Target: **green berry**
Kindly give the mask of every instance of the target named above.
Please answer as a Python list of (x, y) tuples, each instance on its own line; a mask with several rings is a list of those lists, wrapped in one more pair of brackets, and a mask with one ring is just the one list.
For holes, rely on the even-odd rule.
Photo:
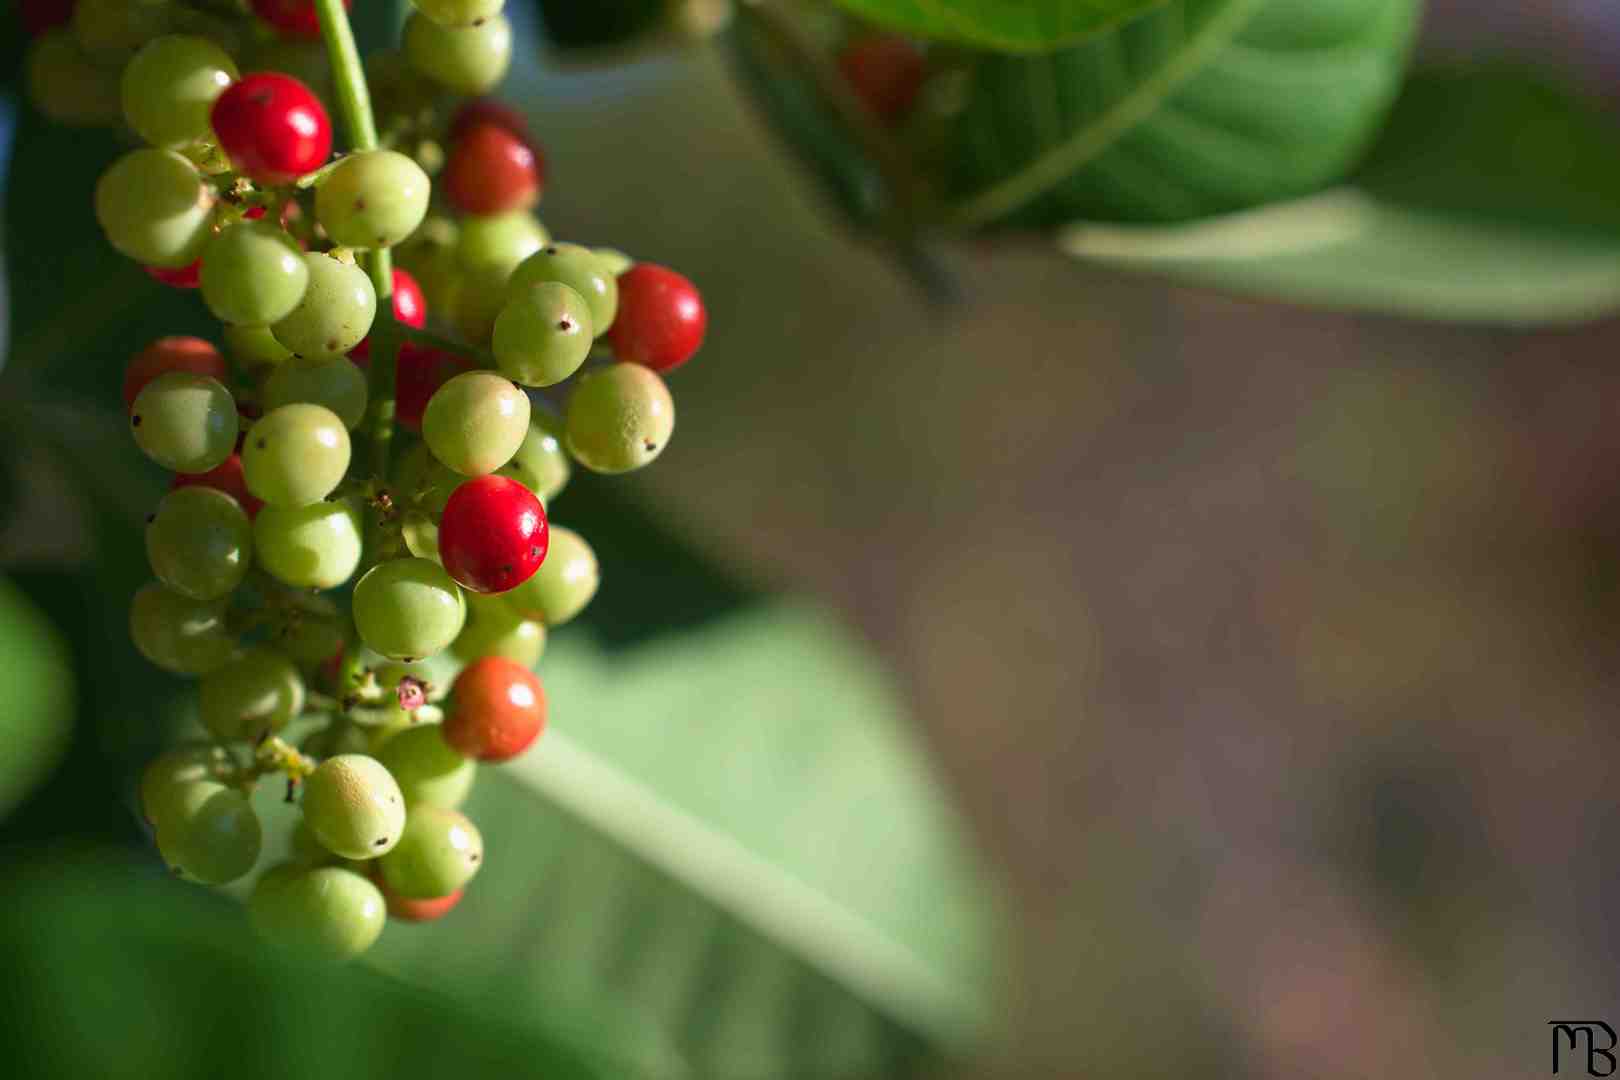
[(417, 723), (397, 732), (379, 747), (378, 758), (397, 779), (412, 815), (420, 804), (454, 809), (460, 806), (469, 795), (476, 776), (476, 763), (458, 753), (445, 742), (440, 724)]
[(555, 627), (573, 618), (590, 602), (599, 584), (599, 566), (593, 551), (583, 537), (573, 530), (553, 524), (549, 530), (549, 551), (539, 570), (526, 581), (500, 597), (521, 618), (539, 621), (549, 627)]
[(148, 266), (177, 269), (188, 265), (199, 256), (210, 235), (214, 196), (194, 165), (183, 156), (170, 150), (138, 149), (119, 158), (100, 178), (95, 189), (95, 216), (113, 247), (126, 256)]
[(414, 160), (390, 149), (359, 152), (342, 159), (316, 190), (316, 217), (335, 243), (355, 248), (389, 248), (410, 236), (423, 221), (427, 210), (431, 186), (428, 176)]
[(502, 656), (526, 668), (533, 668), (542, 657), (547, 634), (542, 623), (522, 617), (512, 610), (502, 594), (491, 596), (468, 594), (468, 623), (450, 648), (459, 659), (469, 663), (484, 656)]
[(149, 382), (135, 398), (130, 415), (131, 430), (138, 446), (157, 463), (176, 472), (192, 474), (208, 472), (224, 462), (234, 451), (239, 421), (235, 403), (227, 387), (210, 376), (173, 370)]
[(347, 428), (340, 416), (324, 406), (304, 403), (283, 405), (265, 414), (248, 432), (242, 452), (243, 474), (249, 491), (269, 506), (293, 508), (324, 500), (341, 482), (350, 462), (351, 446)]
[(205, 246), (199, 278), (202, 297), (214, 315), (230, 326), (266, 327), (288, 316), (299, 305), (309, 284), (310, 273), (304, 254), (290, 236), (277, 226), (263, 221), (244, 221), (226, 227)]
[(423, 413), (422, 436), (435, 458), (464, 477), (490, 474), (511, 460), (527, 434), (530, 418), (530, 399), (507, 379), (486, 371), (461, 373), (446, 382), (434, 393)]
[(445, 896), (465, 886), (479, 870), (483, 853), (482, 835), (468, 818), (456, 810), (424, 804), (413, 808), (399, 844), (382, 859), (380, 867), (383, 878), (392, 891), (408, 898), (427, 899)]
[[(541, 222), (527, 211), (516, 210), (501, 214), (465, 217), (462, 221), (456, 244), (456, 259), (464, 271), (473, 272), (486, 267), (500, 267), (508, 277), (517, 267), (550, 242), (549, 234)], [(504, 286), (494, 299), (497, 309), (504, 301)]]
[(86, 56), (69, 30), (58, 27), (45, 32), (33, 41), (28, 51), (26, 74), (29, 97), (45, 116), (55, 123), (70, 126), (112, 126), (121, 116), (120, 86), (117, 71), (105, 69)]
[(181, 674), (201, 675), (217, 668), (229, 660), (236, 647), (235, 639), (227, 629), (224, 602), (194, 600), (153, 581), (137, 591), (131, 603), (130, 626), (132, 640), (142, 655), (159, 667)]
[(670, 440), (675, 421), (673, 400), (662, 378), (648, 367), (631, 363), (619, 363), (589, 371), (579, 379), (567, 403), (565, 441), (570, 454), (581, 464), (595, 472), (610, 474), (627, 472), (644, 467), (658, 457)]
[(530, 255), (515, 271), (508, 285), (507, 298), (511, 300), (529, 287), (545, 282), (555, 282), (568, 286), (585, 299), (589, 306), (594, 336), (599, 337), (605, 334), (614, 321), (618, 304), (618, 285), (610, 264), (590, 249), (576, 244), (553, 243)]
[(225, 884), (247, 874), (257, 862), (262, 846), (262, 827), (246, 795), (217, 781), (197, 780), (179, 785), (156, 832), (159, 849), (166, 863), (195, 881), (215, 885)]
[(441, 514), (451, 494), (466, 478), (447, 467), (434, 456), (425, 442), (419, 442), (402, 456), (396, 471), (395, 482), (399, 492), (407, 499), (416, 501), (421, 508), (433, 516)]
[(73, 9), (72, 30), (79, 44), (96, 62), (109, 66), (125, 64), (149, 41), (169, 31), (175, 23), (175, 15), (170, 0), (77, 0)]
[(223, 782), (235, 770), (232, 760), (224, 748), (213, 744), (192, 744), (171, 749), (152, 761), (143, 772), (139, 790), (140, 808), (145, 819), (158, 829), (176, 817), (182, 804), (185, 785), (199, 781)]
[(597, 257), (599, 264), (605, 272), (616, 278), (636, 264), (630, 256), (616, 249), (604, 247), (591, 248), (593, 254)]
[(366, 951), (379, 938), (386, 921), (386, 903), (379, 889), (368, 878), (345, 867), (288, 864), (272, 869), (259, 880), (248, 902), (249, 917), (257, 932), (267, 940), (297, 952), (329, 959), (350, 959)]
[(147, 553), (154, 573), (164, 584), (193, 599), (208, 600), (225, 597), (241, 584), (252, 562), (252, 525), (239, 503), (227, 493), (201, 485), (189, 485), (166, 493), (149, 521), (145, 535)]
[(444, 26), (456, 27), (473, 25), (501, 14), (505, 5), (505, 0), (413, 0), (415, 8), (428, 18)]
[(209, 114), (216, 98), (240, 75), (235, 64), (223, 50), (206, 38), (174, 34), (150, 41), (134, 56), (124, 70), (121, 91), (123, 110), (130, 127), (149, 143), (162, 148), (180, 149), (189, 145), (215, 141)]
[[(330, 589), (347, 582), (359, 565), (363, 546), (363, 519), (359, 508), (351, 500), (320, 501), (301, 507), (263, 506), (253, 523), (255, 554), (260, 566), (279, 581), (298, 588)], [(319, 652), (321, 645), (312, 642), (308, 648)], [(332, 654), (328, 649), (318, 657), (324, 659)], [(316, 641), (327, 640), (322, 633)]]
[(552, 281), (543, 281), (507, 292), (510, 298), (497, 317), (492, 333), (492, 349), (501, 371), (515, 382), (528, 386), (545, 387), (561, 382), (578, 370), (588, 356), (594, 335), (591, 311), (584, 297), (567, 285)]
[(255, 740), (280, 730), (303, 711), (305, 691), (303, 678), (289, 658), (274, 650), (258, 646), (205, 676), (199, 685), (199, 709), (203, 725), (218, 738), (228, 740)]
[(348, 359), (340, 357), (313, 364), (286, 364), (274, 370), (265, 381), (262, 389), (261, 404), (268, 411), (289, 404), (303, 403), (323, 406), (338, 416), (346, 428), (352, 430), (359, 426), (364, 416), (368, 399), (368, 389), (365, 373)]
[(466, 605), (461, 590), (440, 565), (421, 558), (400, 558), (381, 563), (366, 573), (355, 586), (352, 602), (355, 625), (363, 642), (374, 651), (391, 659), (409, 660), (432, 656), (453, 642), (465, 623)]
[(398, 843), (406, 821), (406, 806), (398, 785), (385, 767), (375, 759), (361, 754), (343, 754), (327, 759), (306, 779), (303, 800), (304, 817), (324, 847), (343, 858), (363, 860), (379, 857)]
[(305, 253), (303, 257), (309, 272), (308, 284), (299, 303), (290, 313), (272, 325), (273, 337), (297, 357), (313, 361), (335, 358), (350, 351), (369, 334), (376, 312), (376, 294), (369, 277), (356, 265), (326, 253)]
[(571, 471), (568, 458), (559, 439), (559, 425), (549, 416), (537, 411), (532, 413), (529, 429), (513, 458), (496, 472), (517, 480), (536, 494), (547, 505), (566, 487)]
[(496, 15), (475, 26), (447, 28), (415, 11), (406, 22), (403, 38), (403, 48), (410, 63), (423, 75), (449, 90), (464, 95), (483, 95), (501, 81), (510, 65), (512, 50), (512, 30), (504, 15)]
[(291, 352), (276, 341), (268, 326), (240, 326), (226, 325), (221, 329), (227, 352), (241, 368), (251, 371), (279, 366), (292, 359)]

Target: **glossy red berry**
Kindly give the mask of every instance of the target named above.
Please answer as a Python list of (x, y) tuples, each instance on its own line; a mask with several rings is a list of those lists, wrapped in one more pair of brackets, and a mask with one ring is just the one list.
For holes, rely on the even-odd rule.
[(549, 543), (547, 518), (538, 497), (521, 483), (508, 477), (491, 474), (467, 480), (453, 491), (445, 505), (438, 532), (439, 553), (445, 570), (463, 587), (479, 593), (502, 593), (524, 583), (537, 571), (545, 557)]
[(887, 126), (896, 126), (909, 114), (926, 77), (926, 61), (917, 46), (904, 37), (892, 34), (867, 34), (849, 43), (837, 57), (840, 69), (857, 94), (879, 120)]
[(454, 113), (449, 125), (448, 134), (450, 141), (454, 142), (474, 126), (485, 124), (493, 124), (506, 130), (538, 151), (538, 147), (531, 135), (527, 121), (521, 113), (511, 106), (491, 98), (480, 98), (464, 102)]
[(607, 337), (616, 357), (623, 361), (638, 363), (661, 372), (683, 365), (701, 346), (706, 330), (707, 315), (699, 292), (689, 279), (667, 268), (652, 263), (639, 263), (618, 277), (619, 301), (616, 317)]
[(178, 371), (207, 375), (224, 382), (229, 382), (229, 371), (226, 361), (215, 346), (200, 338), (185, 336), (170, 336), (157, 339), (133, 357), (126, 369), (122, 391), (126, 409), (132, 408), (135, 398), (148, 383), (162, 374)]
[(200, 284), (201, 258), (188, 265), (176, 269), (148, 266), (143, 267), (146, 273), (155, 280), (171, 287), (183, 289), (197, 289)]
[(547, 699), (539, 679), (529, 669), (503, 656), (485, 656), (465, 667), (452, 684), (450, 706), (442, 728), (446, 743), (465, 756), (487, 762), (504, 762), (521, 754), (541, 736), (547, 720)]
[(464, 890), (459, 889), (442, 898), (416, 899), (401, 896), (390, 888), (384, 878), (379, 865), (374, 862), (369, 876), (383, 895), (389, 916), (403, 921), (414, 922), (429, 922), (441, 918), (456, 906), (464, 896)]
[[(395, 267), (392, 271), (392, 303), (394, 318), (399, 322), (418, 329), (425, 325), (427, 315), (424, 295), (416, 279), (405, 270)], [(369, 335), (348, 354), (364, 366), (369, 357)]]
[[(420, 432), (423, 414), (429, 401), (438, 388), (454, 376), (474, 369), (475, 361), (456, 354), (408, 342), (400, 345), (396, 367), (396, 421), (403, 427), (414, 432)], [(369, 366), (369, 358), (361, 356), (355, 361), (363, 367)]]
[(235, 169), (266, 185), (285, 185), (325, 163), (332, 149), (332, 129), (329, 117), (316, 95), (303, 82), (281, 73), (263, 72), (246, 75), (218, 96), (211, 113), (211, 124)]
[(466, 126), (452, 143), (441, 180), (447, 200), (462, 212), (475, 215), (491, 215), (529, 208), (537, 202), (541, 194), (542, 176), (538, 157), (526, 140), (497, 123), (483, 122)]
[(175, 474), (170, 488), (179, 488), (193, 485), (210, 487), (232, 496), (239, 503), (250, 518), (254, 518), (263, 505), (262, 501), (254, 497), (248, 490), (244, 479), (242, 462), (238, 453), (233, 453), (222, 463), (206, 473), (196, 474)]
[(25, 30), (31, 35), (37, 35), (50, 28), (69, 22), (73, 15), (75, 0), (20, 0), (18, 7)]
[[(320, 27), (313, 0), (251, 0), (251, 6), (259, 17), (286, 36), (307, 39), (320, 38)], [(352, 0), (344, 0), (345, 9), (352, 7)]]

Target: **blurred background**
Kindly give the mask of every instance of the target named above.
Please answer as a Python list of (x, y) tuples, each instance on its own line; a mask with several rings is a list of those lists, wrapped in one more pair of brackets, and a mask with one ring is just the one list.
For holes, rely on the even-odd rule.
[[(143, 667), (124, 631), (128, 597), (147, 575), (137, 529), (155, 490), (116, 423), (118, 375), (129, 353), (159, 333), (209, 332), (202, 305), (162, 290), (103, 247), (88, 194), (117, 140), (49, 128), (19, 93), (20, 42), (6, 45), (8, 360), (0, 492), (0, 687), (15, 682), (0, 715), (0, 965), (4, 1054), (26, 1076), (380, 1075), (785, 1076), (1533, 1076), (1547, 1069), (1547, 1019), (1613, 1015), (1617, 981), (1613, 700), (1620, 624), (1620, 386), (1613, 321), (1539, 330), (1460, 327), (1284, 306), (1085, 265), (1025, 236), (931, 247), (926, 257), (955, 291), (947, 303), (847, 221), (738, 79), (725, 36), (579, 55), (547, 45), (532, 8), (512, 2), (524, 50), (504, 92), (530, 116), (553, 165), (542, 217), (553, 232), (678, 267), (702, 286), (711, 316), (709, 345), (673, 382), (679, 434), (656, 468), (612, 483), (580, 480), (554, 511), (598, 545), (605, 585), (582, 625), (558, 633), (539, 669), (572, 753), (482, 781), (473, 805), (492, 858), (473, 895), (443, 926), (390, 928), (375, 959), (341, 971), (300, 971), (254, 944), (232, 901), (167, 879), (128, 807), (130, 779), (186, 704), (186, 686)], [(1620, 81), (1620, 10), (1597, 0), (1433, 0), (1425, 18), (1419, 61), (1505, 55), (1611, 104)], [(1590, 189), (1620, 200), (1620, 174), (1584, 177)], [(20, 364), (43, 398), (14, 394)]]

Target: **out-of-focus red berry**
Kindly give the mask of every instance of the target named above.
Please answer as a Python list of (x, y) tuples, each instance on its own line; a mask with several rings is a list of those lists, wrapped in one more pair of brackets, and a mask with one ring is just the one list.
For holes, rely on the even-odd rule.
[[(252, 0), (251, 5), (254, 11), (259, 17), (286, 36), (305, 39), (315, 39), (320, 37), (320, 26), (313, 0)], [(352, 7), (353, 0), (344, 0), (345, 9)]]
[[(411, 327), (419, 329), (425, 325), (427, 316), (426, 303), (421, 287), (413, 276), (401, 268), (393, 267), (392, 272), (392, 305), (394, 317), (397, 321)], [(363, 368), (369, 360), (370, 344), (368, 335), (349, 353), (350, 357), (360, 363)]]
[(532, 207), (541, 196), (542, 176), (539, 159), (528, 142), (505, 127), (485, 122), (467, 126), (452, 142), (441, 180), (443, 190), (449, 202), (462, 212), (475, 215), (493, 215)]
[(207, 472), (199, 474), (176, 474), (171, 484), (171, 490), (189, 486), (204, 486), (216, 489), (232, 496), (242, 507), (250, 519), (256, 516), (263, 504), (248, 491), (243, 474), (243, 467), (239, 454), (233, 453), (224, 462)]
[(893, 34), (874, 33), (861, 36), (847, 44), (838, 57), (839, 66), (845, 78), (876, 117), (887, 126), (895, 126), (905, 119), (915, 102), (926, 76), (926, 61), (917, 46), (904, 37)]

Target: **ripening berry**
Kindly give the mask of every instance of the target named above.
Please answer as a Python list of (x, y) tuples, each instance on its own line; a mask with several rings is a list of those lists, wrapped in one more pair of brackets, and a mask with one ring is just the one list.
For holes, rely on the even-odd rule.
[(324, 164), (332, 149), (332, 126), (323, 104), (305, 84), (289, 76), (272, 72), (248, 74), (224, 91), (214, 103), (210, 119), (221, 146), (237, 170), (266, 185), (284, 185)]
[(195, 485), (212, 488), (231, 496), (244, 510), (250, 520), (255, 518), (264, 504), (250, 493), (246, 486), (241, 458), (238, 453), (233, 453), (222, 463), (210, 471), (194, 474), (176, 473), (171, 483), (171, 490)]
[(474, 369), (475, 361), (460, 355), (408, 342), (400, 345), (396, 367), (396, 420), (404, 428), (417, 432), (421, 430), (423, 414), (430, 400), (441, 386), (455, 376)]
[[(413, 276), (396, 265), (392, 270), (392, 309), (395, 320), (404, 325), (419, 329), (426, 325), (427, 305), (421, 287)], [(368, 336), (352, 349), (349, 355), (364, 368), (369, 357), (370, 345)], [(401, 351), (412, 346), (407, 343), (401, 346)], [(422, 403), (425, 408), (425, 396)]]
[(533, 575), (545, 558), (548, 543), (546, 515), (537, 496), (520, 482), (500, 475), (484, 475), (467, 481), (456, 488), (446, 503), (439, 526), (438, 545), (443, 566), (462, 587), (481, 593), (500, 593), (512, 589)]
[(162, 374), (173, 371), (186, 371), (211, 377), (224, 383), (229, 379), (229, 368), (217, 348), (203, 339), (189, 336), (167, 336), (156, 340), (134, 356), (126, 369), (123, 385), (123, 397), (127, 410), (132, 409), (136, 397), (147, 384)]
[(451, 705), (443, 726), (445, 740), (460, 753), (487, 762), (504, 762), (521, 754), (541, 736), (547, 720), (547, 700), (540, 681), (530, 670), (505, 657), (487, 656), (473, 662), (458, 675), (452, 687)]
[(669, 371), (685, 363), (701, 346), (706, 331), (707, 315), (700, 294), (691, 281), (678, 273), (662, 266), (643, 262), (636, 265), (617, 278), (618, 300), (617, 313), (606, 337), (618, 359), (643, 365), (659, 372)]
[(528, 143), (500, 124), (478, 123), (466, 127), (453, 141), (441, 178), (441, 189), (452, 206), (468, 214), (489, 215), (531, 208), (539, 200), (542, 180), (538, 158)]
[[(320, 25), (313, 0), (250, 0), (254, 13), (286, 37), (314, 40), (320, 38)], [(354, 0), (344, 0), (344, 8), (351, 8)]]
[(873, 32), (853, 40), (838, 55), (839, 68), (857, 95), (880, 122), (889, 127), (897, 126), (910, 111), (923, 84), (926, 73), (925, 59), (915, 44), (900, 35)]

